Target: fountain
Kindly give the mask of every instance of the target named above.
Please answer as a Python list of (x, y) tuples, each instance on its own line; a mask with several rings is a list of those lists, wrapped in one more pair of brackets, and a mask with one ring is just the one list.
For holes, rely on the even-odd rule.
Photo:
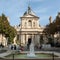
[(34, 44), (32, 43), (31, 42), (29, 54), (28, 52), (27, 55), (29, 57), (36, 57), (35, 53), (34, 52)]
[(27, 53), (27, 57), (36, 57), (34, 50), (34, 44), (33, 39), (32, 41), (29, 48), (31, 50)]
[[(35, 52), (34, 49), (34, 41), (32, 40), (29, 48), (29, 52), (28, 53), (23, 51), (19, 52), (18, 54), (16, 50), (16, 52), (14, 56), (13, 54), (15, 60), (19, 59), (20, 60), (25, 60), (23, 59), (28, 60), (33, 60), (31, 59), (38, 60), (42, 60), (40, 59), (47, 60), (45, 59), (49, 60), (56, 57), (57, 58), (59, 58), (60, 56), (54, 53), (54, 57), (52, 56), (52, 52), (47, 51), (49, 52), (43, 51), (39, 52), (41, 51), (37, 52)], [(9, 55), (4, 56), (1, 58), (10, 59), (12, 60), (12, 53)]]

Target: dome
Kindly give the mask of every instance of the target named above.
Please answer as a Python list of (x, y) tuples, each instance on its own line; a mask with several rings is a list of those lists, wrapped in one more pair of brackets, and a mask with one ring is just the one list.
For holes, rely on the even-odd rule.
[(30, 14), (36, 16), (34, 12), (32, 10), (30, 6), (29, 5), (27, 11), (22, 15), (24, 16)]

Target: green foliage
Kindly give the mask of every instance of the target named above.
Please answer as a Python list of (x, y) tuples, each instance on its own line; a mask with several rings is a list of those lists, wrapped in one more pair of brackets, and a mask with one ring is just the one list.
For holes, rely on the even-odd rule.
[(48, 43), (50, 43), (50, 45), (53, 41), (54, 40), (50, 37), (49, 39), (48, 37)]
[(7, 18), (3, 13), (1, 17), (0, 15), (0, 33), (5, 35), (6, 37), (10, 37), (9, 38), (8, 42), (12, 42), (14, 37), (15, 37), (16, 33), (16, 29), (15, 31), (14, 27), (10, 26), (9, 22), (8, 22)]
[(60, 31), (60, 17), (57, 15), (55, 20), (51, 23), (47, 25), (46, 26), (46, 27), (43, 32), (51, 35), (51, 34), (54, 35), (54, 33)]
[(56, 32), (59, 31), (60, 31), (60, 17), (58, 16), (57, 15), (55, 22), (56, 28)]
[(11, 26), (10, 25), (9, 34), (9, 41), (10, 41), (14, 42), (12, 41), (13, 39), (16, 35), (16, 30)]

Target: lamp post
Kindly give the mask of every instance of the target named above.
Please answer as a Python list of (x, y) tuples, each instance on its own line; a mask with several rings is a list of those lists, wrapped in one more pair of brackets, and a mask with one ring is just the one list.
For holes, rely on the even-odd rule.
[(13, 60), (14, 60), (14, 56), (15, 52), (13, 47), (12, 56)]
[[(54, 39), (53, 43), (55, 46), (57, 36), (56, 32), (54, 35)], [(52, 54), (53, 58), (52, 60), (54, 60), (54, 50)]]
[(57, 41), (57, 38), (58, 36), (55, 32), (54, 37), (54, 45)]
[(54, 52), (52, 53), (53, 59), (51, 60), (54, 60)]
[(13, 54), (13, 60), (14, 60), (14, 52)]

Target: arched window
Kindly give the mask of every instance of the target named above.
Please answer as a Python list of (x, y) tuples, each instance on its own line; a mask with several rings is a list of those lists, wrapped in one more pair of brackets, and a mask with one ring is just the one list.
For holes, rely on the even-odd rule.
[(32, 23), (30, 19), (28, 22), (28, 26), (31, 27), (32, 27)]

